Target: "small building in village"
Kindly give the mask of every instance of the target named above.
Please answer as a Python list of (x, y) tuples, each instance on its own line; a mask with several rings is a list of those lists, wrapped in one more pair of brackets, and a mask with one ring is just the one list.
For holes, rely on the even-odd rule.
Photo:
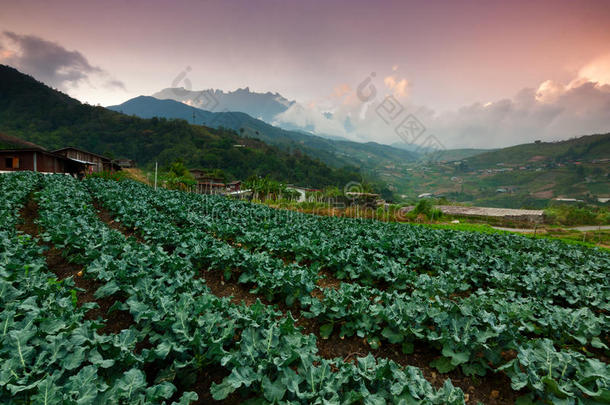
[(104, 171), (115, 171), (121, 169), (119, 165), (111, 160), (110, 158), (80, 149), (73, 147), (66, 147), (64, 148), (53, 151), (53, 153), (64, 156), (74, 161), (87, 165), (89, 172), (94, 172), (96, 173)]
[(226, 185), (222, 179), (209, 176), (204, 170), (194, 169), (189, 171), (193, 176), (197, 182), (195, 188), (195, 192), (201, 194), (222, 194), (225, 190)]
[(189, 171), (191, 174), (195, 179), (195, 180), (199, 181), (202, 179), (209, 177), (207, 171), (200, 169), (190, 169)]
[(233, 181), (227, 184), (227, 190), (229, 193), (241, 191), (241, 181), (237, 180), (238, 181)]
[(210, 176), (208, 171), (200, 169), (191, 169), (189, 171), (197, 182), (195, 188), (195, 192), (202, 194), (226, 194), (239, 192), (241, 189), (241, 181), (233, 181), (229, 183), (225, 183), (223, 179), (216, 177)]
[(64, 173), (74, 175), (78, 175), (105, 170), (111, 171), (120, 170), (120, 166), (109, 158), (76, 148), (64, 148), (54, 151), (50, 151), (38, 145), (10, 135), (0, 133), (0, 172), (19, 171), (33, 171), (45, 173)]
[(196, 187), (196, 192), (200, 194), (222, 194), (226, 191), (225, 189), (226, 185), (219, 179), (210, 178), (208, 179), (203, 179), (202, 181), (198, 181)]
[(46, 173), (66, 173), (75, 175), (82, 172), (86, 169), (86, 165), (71, 160), (63, 156), (45, 150), (41, 148), (25, 148), (21, 149), (4, 149), (0, 150), (0, 172), (19, 171), (32, 171)]
[(345, 196), (351, 204), (355, 204), (357, 205), (371, 207), (375, 208), (379, 205), (385, 204), (385, 201), (380, 199), (380, 195), (375, 193), (357, 192), (346, 192)]
[(114, 161), (120, 167), (123, 169), (126, 168), (135, 168), (136, 166), (136, 164), (134, 160), (130, 159), (118, 159)]
[(298, 196), (296, 199), (297, 202), (305, 202), (308, 198), (311, 200), (316, 199), (315, 194), (321, 195), (322, 189), (318, 189), (289, 185), (285, 188), (290, 191), (295, 195), (298, 194)]

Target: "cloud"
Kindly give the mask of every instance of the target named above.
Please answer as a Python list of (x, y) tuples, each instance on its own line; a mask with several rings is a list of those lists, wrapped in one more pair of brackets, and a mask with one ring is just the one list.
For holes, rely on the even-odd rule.
[(590, 63), (586, 65), (579, 70), (577, 80), (584, 81), (582, 80), (593, 82), (599, 85), (610, 85), (610, 54), (606, 54), (594, 60)]
[(126, 90), (126, 88), (123, 82), (119, 80), (113, 79), (106, 81), (104, 84), (105, 87), (111, 89), (117, 89)]
[[(332, 111), (332, 115), (324, 116), (320, 110), (300, 106), (284, 113), (279, 124), (294, 124), (318, 134), (340, 135), (356, 141), (373, 141), (390, 144), (402, 141), (395, 129), (409, 114), (413, 114), (426, 128), (425, 135), (435, 135), (445, 147), (454, 148), (474, 147), (479, 148), (495, 148), (530, 142), (539, 139), (548, 141), (559, 140), (581, 135), (610, 132), (610, 56), (604, 56), (594, 60), (581, 68), (571, 81), (564, 83), (548, 80), (541, 83), (535, 88), (525, 88), (512, 97), (484, 103), (480, 102), (464, 106), (454, 111), (437, 112), (425, 106), (417, 105), (408, 97), (409, 80), (391, 74), (375, 82), (371, 75), (361, 82), (369, 95), (373, 86), (376, 95), (374, 99), (365, 101), (358, 98), (356, 90), (360, 84), (355, 84), (349, 92), (341, 92), (341, 98), (332, 100), (334, 104), (322, 103), (327, 111)], [(396, 117), (380, 117), (380, 105), (391, 95), (400, 107), (394, 110)]]
[(314, 102), (304, 106), (298, 103), (294, 103), (285, 111), (277, 115), (273, 124), (279, 126), (293, 126), (304, 129), (313, 133), (324, 135), (345, 136), (346, 132), (342, 122), (339, 121), (336, 116), (328, 111), (322, 111)]
[(345, 96), (347, 94), (352, 91), (351, 87), (346, 83), (342, 83), (334, 88), (332, 95), (332, 97), (337, 98), (341, 98)]
[(538, 139), (550, 141), (564, 139), (575, 136), (596, 133), (604, 133), (610, 131), (610, 86), (589, 82), (583, 82), (573, 87), (545, 81), (537, 90), (525, 89), (512, 99), (505, 99), (484, 105), (477, 103), (461, 108), (457, 111), (426, 117), (429, 126), (445, 144), (454, 147), (499, 147), (528, 142)]
[(556, 102), (559, 97), (565, 92), (566, 86), (551, 80), (545, 80), (538, 88), (535, 97), (538, 102), (545, 103), (551, 103)]
[(536, 95), (536, 100), (542, 103), (554, 103), (558, 101), (560, 97), (571, 90), (590, 84), (600, 89), (606, 85), (610, 85), (610, 54), (598, 58), (579, 69), (577, 76), (569, 83), (565, 85), (551, 80), (544, 81), (538, 88)]
[(105, 87), (125, 89), (124, 83), (113, 78), (105, 71), (99, 67), (92, 65), (79, 51), (69, 51), (59, 44), (31, 35), (22, 35), (9, 31), (4, 31), (0, 38), (4, 43), (0, 49), (0, 62), (11, 65), (45, 83), (65, 91), (71, 88), (75, 88), (84, 83), (91, 84), (90, 78), (94, 78), (102, 80)]
[(384, 78), (384, 83), (388, 89), (390, 89), (396, 98), (403, 98), (407, 97), (408, 93), (408, 89), (409, 83), (405, 78), (399, 80), (396, 76), (390, 75)]

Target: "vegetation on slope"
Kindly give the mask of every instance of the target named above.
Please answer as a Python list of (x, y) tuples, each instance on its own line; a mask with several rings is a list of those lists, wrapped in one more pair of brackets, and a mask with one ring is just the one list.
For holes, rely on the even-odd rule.
[(84, 104), (25, 75), (12, 68), (0, 64), (0, 130), (28, 141), (34, 142), (50, 149), (73, 146), (117, 158), (124, 157), (133, 159), (140, 165), (149, 165), (156, 161), (165, 166), (181, 158), (187, 166), (223, 170), (227, 179), (246, 178), (253, 175), (268, 176), (277, 180), (308, 186), (321, 187), (329, 185), (341, 185), (360, 180), (359, 170), (355, 167), (331, 168), (319, 161), (298, 153), (291, 154), (270, 146), (258, 140), (241, 138), (232, 130), (210, 128), (191, 125), (182, 120), (144, 119), (128, 116), (99, 107)]
[(419, 194), (429, 193), (436, 197), (444, 197), (451, 200), (482, 206), (514, 208), (545, 208), (553, 198), (568, 198), (581, 200), (590, 204), (601, 204), (600, 198), (610, 197), (610, 133), (603, 135), (592, 135), (555, 143), (537, 143), (514, 146), (469, 157), (459, 161), (446, 161), (442, 159), (435, 163), (423, 165), (404, 164), (379, 171), (378, 176), (406, 200), (416, 198)]
[(361, 143), (344, 140), (333, 140), (297, 131), (291, 131), (270, 125), (245, 113), (232, 111), (212, 112), (193, 107), (174, 100), (160, 100), (153, 97), (141, 96), (129, 100), (119, 105), (108, 107), (109, 109), (144, 118), (160, 118), (183, 119), (195, 124), (216, 128), (224, 127), (237, 131), (242, 137), (259, 139), (267, 143), (288, 151), (296, 151), (316, 158), (333, 167), (341, 167), (354, 164), (364, 168), (381, 167), (388, 164), (416, 161), (417, 157), (416, 153), (386, 145), (382, 145), (374, 142)]
[(502, 163), (506, 165), (515, 164), (525, 164), (529, 162), (539, 162), (543, 161), (552, 162), (557, 162), (577, 160), (589, 160), (610, 157), (610, 134), (599, 134), (595, 135), (590, 135), (558, 142), (540, 142), (518, 145), (488, 152), (467, 158), (468, 166), (472, 168), (485, 168)]

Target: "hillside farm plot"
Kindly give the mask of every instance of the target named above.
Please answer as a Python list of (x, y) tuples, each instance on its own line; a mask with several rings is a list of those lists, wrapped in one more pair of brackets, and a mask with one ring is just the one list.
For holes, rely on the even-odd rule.
[(610, 255), (607, 251), (512, 235), (483, 234), (343, 218), (311, 216), (218, 197), (157, 190), (136, 182), (93, 179), (78, 181), (66, 176), (17, 173), (0, 176), (1, 206), (0, 309), (0, 402), (12, 404), (31, 403), (165, 403), (404, 404), (523, 403), (600, 404), (610, 402), (609, 330), (610, 326)]

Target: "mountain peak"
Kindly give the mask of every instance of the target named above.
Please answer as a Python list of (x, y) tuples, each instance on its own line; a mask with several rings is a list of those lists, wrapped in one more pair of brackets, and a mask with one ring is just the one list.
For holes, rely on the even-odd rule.
[(282, 96), (277, 92), (274, 94), (270, 92), (264, 93), (253, 92), (247, 85), (246, 87), (227, 92), (218, 89), (198, 90), (187, 90), (183, 88), (166, 88), (152, 95), (152, 97), (163, 100), (169, 99), (184, 103), (194, 107), (213, 112), (229, 111), (245, 113), (253, 117), (258, 118), (268, 123), (273, 123), (277, 115), (282, 113), (295, 103)]

